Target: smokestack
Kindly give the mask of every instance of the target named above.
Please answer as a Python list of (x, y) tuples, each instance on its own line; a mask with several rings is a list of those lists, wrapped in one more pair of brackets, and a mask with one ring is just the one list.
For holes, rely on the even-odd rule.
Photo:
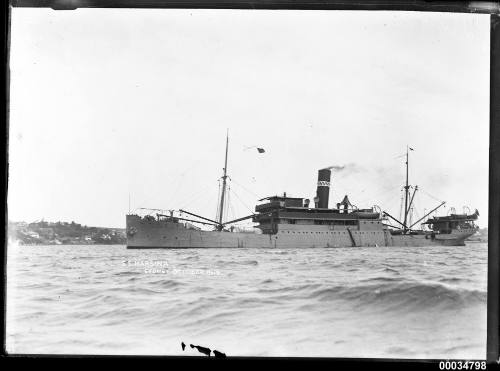
[(330, 168), (326, 168), (318, 171), (317, 195), (319, 199), (317, 208), (328, 208), (329, 194), (330, 186), (331, 172)]

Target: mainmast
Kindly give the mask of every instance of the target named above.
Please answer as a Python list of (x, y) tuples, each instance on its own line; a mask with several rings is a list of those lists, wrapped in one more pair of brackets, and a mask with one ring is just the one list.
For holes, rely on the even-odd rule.
[(227, 177), (227, 167), (228, 147), (228, 133), (227, 131), (226, 141), (225, 162), (225, 164), (223, 170), (223, 177), (222, 175), (223, 182), (221, 196), (219, 214), (219, 228), (223, 229), (222, 228), (223, 213), (224, 207), (224, 202), (226, 189)]
[[(419, 188), (415, 184), (413, 193), (410, 199), (410, 193), (409, 189), (412, 187), (409, 184), (409, 150), (414, 151), (415, 150), (407, 145), (406, 158), (406, 180), (404, 188), (405, 192), (404, 197), (405, 197), (404, 210), (404, 217), (403, 222), (397, 219), (385, 211), (384, 210), (383, 215), (388, 217), (392, 220), (398, 223), (402, 227), (395, 227), (401, 230), (405, 234), (410, 231), (417, 224), (437, 209), (445, 204), (444, 200), (440, 205), (439, 205), (426, 214), (421, 218), (414, 223), (411, 219), (408, 224), (408, 216), (413, 207), (413, 202), (417, 191)], [(401, 199), (401, 209), (402, 207), (402, 197)], [(403, 156), (403, 155), (397, 157), (399, 158)], [(401, 220), (401, 214), (400, 217)]]

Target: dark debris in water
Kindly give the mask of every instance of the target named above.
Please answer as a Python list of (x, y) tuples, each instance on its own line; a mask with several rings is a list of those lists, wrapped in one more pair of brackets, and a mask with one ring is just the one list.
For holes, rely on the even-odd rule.
[[(210, 356), (212, 352), (215, 358), (226, 358), (226, 354), (222, 352), (218, 351), (214, 349), (213, 351), (211, 349), (209, 348), (197, 345), (189, 344), (192, 349), (196, 348), (200, 353), (204, 354), (209, 357), (211, 357)], [(181, 342), (181, 346), (183, 351), (185, 350), (186, 346), (184, 342)]]

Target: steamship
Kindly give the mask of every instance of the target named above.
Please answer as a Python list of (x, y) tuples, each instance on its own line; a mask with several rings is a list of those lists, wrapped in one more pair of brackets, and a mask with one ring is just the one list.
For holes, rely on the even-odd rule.
[[(454, 214), (424, 219), (446, 203), (444, 201), (415, 222), (410, 222), (409, 214), (418, 186), (414, 187), (413, 195), (408, 184), (408, 147), (406, 153), (406, 173), (404, 217), (401, 221), (377, 207), (359, 209), (351, 203), (347, 195), (333, 208), (329, 207), (331, 167), (318, 170), (316, 197), (312, 206), (309, 199), (293, 197), (287, 197), (286, 193), (260, 199), (253, 214), (229, 221), (223, 221), (223, 214), (227, 182), (227, 162), (229, 138), (226, 136), (225, 165), (223, 169), (222, 186), (217, 220), (210, 219), (185, 210), (180, 210), (143, 216), (136, 214), (126, 214), (127, 248), (134, 249), (161, 248), (273, 248), (302, 247), (357, 247), (380, 246), (407, 246), (416, 247), (438, 245), (458, 246), (465, 244), (465, 239), (475, 234), (478, 228), (474, 222), (480, 216), (477, 210), (472, 214)], [(256, 224), (253, 231), (241, 231), (233, 227), (235, 223), (250, 220)], [(199, 225), (209, 225), (211, 230), (202, 229)], [(414, 228), (419, 223), (427, 228)], [(389, 220), (397, 224), (388, 224)]]

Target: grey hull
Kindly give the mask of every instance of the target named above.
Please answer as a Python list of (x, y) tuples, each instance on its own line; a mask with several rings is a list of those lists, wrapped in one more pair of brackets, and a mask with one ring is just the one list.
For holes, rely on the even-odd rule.
[(367, 230), (359, 230), (344, 228), (333, 229), (326, 226), (318, 225), (301, 226), (295, 225), (286, 226), (275, 234), (265, 234), (219, 231), (207, 231), (188, 228), (185, 224), (162, 221), (148, 221), (134, 215), (127, 215), (127, 248), (133, 249), (170, 248), (292, 248), (301, 247), (305, 248), (320, 247), (359, 247), (382, 246), (413, 246), (411, 247), (442, 245), (464, 245), (464, 240), (475, 233), (474, 229), (457, 231), (447, 234), (431, 236), (430, 234), (400, 235), (392, 235), (388, 229), (367, 228)]

